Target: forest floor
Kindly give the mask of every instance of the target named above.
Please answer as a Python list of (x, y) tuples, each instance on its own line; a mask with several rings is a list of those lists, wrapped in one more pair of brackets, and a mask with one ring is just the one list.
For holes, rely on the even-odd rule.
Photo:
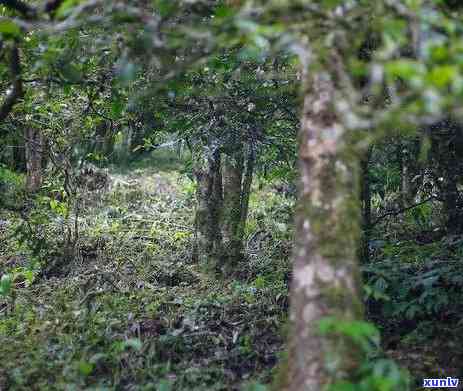
[[(288, 300), (289, 255), (291, 247), (292, 201), (265, 183), (253, 192), (246, 236), (246, 258), (237, 268), (237, 273), (226, 279), (218, 279), (192, 259), (194, 200), (194, 186), (188, 177), (174, 170), (160, 170), (146, 167), (124, 172), (111, 172), (111, 189), (101, 195), (88, 195), (81, 212), (75, 256), (65, 261), (58, 254), (63, 245), (65, 222), (57, 215), (49, 212), (47, 222), (37, 226), (41, 232), (40, 266), (30, 275), (31, 260), (36, 259), (18, 238), (20, 219), (11, 212), (0, 216), (0, 270), (7, 270), (16, 276), (14, 299), (0, 301), (0, 390), (179, 390), (200, 391), (265, 390), (260, 384), (268, 383), (283, 346)], [(437, 368), (457, 370), (458, 365), (447, 357), (455, 346), (455, 338), (448, 339), (443, 328), (441, 338), (428, 338), (423, 334), (403, 340), (398, 330), (387, 336), (388, 354), (409, 367), (420, 382), (421, 374), (433, 375)]]
[(51, 224), (44, 225), (41, 237), (46, 239), (48, 259), (41, 259), (41, 271), (46, 270), (45, 276), (36, 275), (32, 285), (23, 277), (30, 261), (28, 251), (18, 252), (21, 245), (13, 234), (20, 221), (12, 214), (0, 217), (3, 223), (0, 251), (0, 269), (7, 268), (18, 276), (15, 302), (0, 306), (0, 390), (77, 390), (86, 389), (163, 390), (239, 390), (253, 381), (268, 382), (283, 343), (282, 326), (285, 322), (287, 303), (287, 263), (290, 243), (288, 233), (290, 202), (281, 196), (261, 191), (253, 197), (247, 246), (247, 259), (238, 267), (236, 276), (226, 280), (214, 278), (192, 259), (194, 200), (194, 186), (188, 178), (173, 171), (160, 172), (145, 168), (126, 174), (112, 173), (110, 191), (100, 197), (89, 197), (80, 216), (80, 231), (75, 258), (64, 262), (53, 259), (54, 251), (61, 247), (65, 229), (62, 219), (54, 218)]

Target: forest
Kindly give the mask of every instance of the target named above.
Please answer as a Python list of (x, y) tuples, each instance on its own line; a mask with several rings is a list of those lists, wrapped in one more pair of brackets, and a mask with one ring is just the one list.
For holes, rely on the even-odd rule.
[(412, 391), (463, 387), (463, 254), (463, 0), (0, 0), (0, 390), (189, 391)]

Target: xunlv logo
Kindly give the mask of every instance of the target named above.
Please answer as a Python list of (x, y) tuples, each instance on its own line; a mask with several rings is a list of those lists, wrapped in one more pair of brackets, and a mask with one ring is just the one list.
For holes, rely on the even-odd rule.
[(444, 379), (424, 379), (423, 382), (423, 387), (426, 388), (435, 388), (439, 387), (450, 388), (455, 388), (457, 387), (459, 383), (459, 379), (454, 379), (450, 377), (448, 377)]

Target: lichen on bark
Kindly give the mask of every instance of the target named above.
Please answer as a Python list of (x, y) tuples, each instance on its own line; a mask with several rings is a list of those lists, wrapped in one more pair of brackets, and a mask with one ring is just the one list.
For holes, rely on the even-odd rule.
[(320, 335), (318, 322), (327, 316), (349, 321), (359, 319), (363, 313), (359, 285), (359, 274), (357, 262), (357, 244), (359, 237), (360, 218), (358, 198), (358, 158), (348, 132), (337, 117), (333, 104), (335, 97), (335, 83), (329, 74), (321, 70), (311, 74), (305, 73), (306, 83), (305, 95), (300, 134), (299, 163), (301, 179), (296, 217), (296, 232), (293, 259), (293, 280), (291, 288), (291, 304), (290, 317), (292, 332), (289, 344), (287, 383), (280, 389), (290, 391), (319, 391), (338, 380), (348, 380), (352, 376), (361, 353), (345, 335)]

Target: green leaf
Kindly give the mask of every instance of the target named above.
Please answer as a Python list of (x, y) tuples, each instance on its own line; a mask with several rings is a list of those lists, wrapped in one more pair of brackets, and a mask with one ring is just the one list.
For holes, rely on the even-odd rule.
[(32, 284), (35, 278), (34, 272), (31, 270), (26, 270), (21, 274), (23, 274), (27, 282), (27, 284), (28, 286)]
[(447, 66), (440, 66), (433, 68), (431, 72), (429, 73), (428, 78), (429, 82), (435, 86), (440, 88), (448, 86), (454, 79), (457, 76), (458, 72), (457, 68), (454, 66), (445, 65)]
[(111, 112), (113, 116), (113, 117), (117, 118), (121, 115), (124, 108), (124, 104), (122, 100), (118, 98), (112, 102), (111, 108)]
[(430, 49), (430, 54), (431, 60), (435, 61), (433, 62), (438, 62), (446, 60), (449, 58), (449, 50), (447, 47), (443, 46), (435, 46)]
[(224, 4), (218, 7), (215, 12), (215, 16), (218, 18), (227, 18), (233, 16), (234, 12), (234, 10), (230, 7)]
[(66, 18), (71, 13), (73, 8), (83, 1), (81, 0), (65, 0), (58, 9), (55, 15), (59, 18)]
[(19, 37), (21, 34), (21, 30), (19, 26), (17, 24), (10, 20), (3, 20), (1, 21), (0, 22), (0, 33), (6, 38), (12, 38)]
[(402, 79), (408, 80), (415, 76), (419, 75), (422, 67), (417, 61), (409, 60), (399, 60), (390, 62), (386, 66), (386, 70), (389, 75), (404, 78)]
[(78, 364), (78, 370), (80, 374), (86, 377), (90, 375), (93, 372), (94, 368), (94, 364), (84, 361), (80, 361)]
[(388, 38), (393, 41), (401, 41), (406, 34), (405, 34), (407, 27), (406, 23), (402, 20), (388, 18), (383, 21), (382, 31), (384, 35)]
[(342, 335), (349, 338), (359, 346), (363, 348), (366, 351), (370, 350), (372, 342), (375, 346), (379, 346), (380, 340), (380, 334), (376, 327), (372, 323), (356, 320), (344, 320), (334, 316), (329, 317), (325, 317), (319, 320), (319, 330), (322, 335), (330, 334), (337, 335)]
[(12, 284), (12, 276), (9, 274), (4, 274), (1, 279), (0, 282), (0, 295), (5, 296), (6, 296), (11, 292)]

